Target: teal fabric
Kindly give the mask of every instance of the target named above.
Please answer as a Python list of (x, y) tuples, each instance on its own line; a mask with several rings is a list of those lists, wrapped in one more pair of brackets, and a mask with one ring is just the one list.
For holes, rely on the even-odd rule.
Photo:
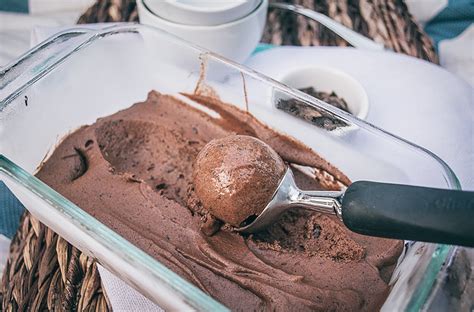
[(23, 213), (24, 209), (23, 205), (16, 198), (1, 180), (0, 183), (0, 234), (1, 234), (11, 239), (15, 233), (20, 221), (21, 214)]
[(469, 27), (474, 21), (474, 0), (450, 0), (445, 8), (425, 25), (425, 31), (434, 41), (437, 47), (439, 42), (446, 39), (451, 39), (456, 37)]
[(276, 46), (272, 44), (260, 43), (253, 52), (252, 55), (256, 54), (263, 51), (270, 49), (275, 47)]
[[(28, 2), (28, 0), (0, 0), (0, 11), (16, 12), (21, 13), (28, 13), (29, 9)], [(67, 1), (69, 0), (64, 0)]]

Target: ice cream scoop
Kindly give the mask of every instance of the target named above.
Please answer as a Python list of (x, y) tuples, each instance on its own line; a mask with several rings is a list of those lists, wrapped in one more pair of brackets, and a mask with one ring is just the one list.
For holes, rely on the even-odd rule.
[(239, 136), (231, 136), (220, 140), (212, 141), (199, 153), (194, 172), (194, 180), (196, 192), (205, 207), (215, 216), (221, 220), (237, 227), (237, 231), (249, 233), (257, 232), (274, 223), (282, 213), (290, 209), (303, 208), (322, 213), (336, 214), (351, 231), (366, 235), (408, 240), (415, 240), (469, 246), (474, 247), (474, 192), (440, 189), (365, 181), (354, 182), (347, 189), (340, 191), (302, 191), (296, 185), (291, 170), (268, 145), (254, 138)]
[(251, 136), (233, 135), (211, 141), (200, 151), (195, 162), (193, 178), (195, 191), (205, 208), (215, 217), (229, 224), (238, 227), (250, 217), (259, 215), (271, 199), (281, 180), (286, 170), (286, 165), (277, 153), (265, 143)]

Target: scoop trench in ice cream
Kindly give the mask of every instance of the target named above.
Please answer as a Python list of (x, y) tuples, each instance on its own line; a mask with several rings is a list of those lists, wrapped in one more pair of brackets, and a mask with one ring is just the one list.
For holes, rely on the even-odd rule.
[[(152, 91), (145, 102), (135, 104), (129, 108), (98, 120), (92, 125), (82, 127), (63, 140), (37, 174), (40, 179), (110, 228), (203, 291), (233, 310), (240, 311), (298, 311), (331, 310), (346, 311), (379, 309), (389, 290), (388, 281), (403, 247), (403, 241), (367, 237), (350, 232), (335, 217), (299, 210), (285, 213), (280, 220), (261, 233), (245, 236), (235, 232), (212, 217), (197, 198), (193, 185), (193, 165), (198, 154), (209, 141), (237, 134), (255, 137), (266, 143), (287, 163), (292, 166), (298, 186), (304, 189), (336, 189), (351, 183), (346, 176), (308, 147), (267, 127), (249, 114), (217, 100), (195, 95), (187, 95), (189, 99), (197, 102), (218, 113), (219, 117), (209, 115), (173, 97)], [(314, 168), (316, 178), (312, 178), (294, 168), (294, 164)]]

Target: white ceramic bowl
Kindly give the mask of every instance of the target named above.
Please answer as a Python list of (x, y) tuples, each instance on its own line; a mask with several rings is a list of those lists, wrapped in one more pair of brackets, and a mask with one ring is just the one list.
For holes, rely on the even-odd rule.
[(302, 68), (296, 69), (282, 75), (278, 80), (283, 83), (291, 87), (298, 89), (309, 87), (314, 87), (317, 91), (330, 92), (334, 91), (337, 95), (345, 100), (348, 106), (348, 111), (360, 119), (364, 119), (367, 117), (369, 104), (367, 93), (361, 84), (351, 76), (341, 71), (327, 67), (306, 67)]
[(265, 25), (268, 6), (268, 0), (263, 0), (257, 8), (245, 17), (229, 23), (213, 26), (197, 26), (178, 24), (164, 19), (154, 14), (144, 5), (143, 0), (137, 0), (139, 18), (141, 23), (159, 28), (223, 56), (240, 63), (244, 62), (251, 54), (258, 44), (261, 38)]
[(182, 24), (190, 25), (213, 26), (228, 23), (237, 20), (246, 16), (255, 10), (263, 0), (143, 0), (148, 9), (153, 13), (158, 16), (169, 21)]

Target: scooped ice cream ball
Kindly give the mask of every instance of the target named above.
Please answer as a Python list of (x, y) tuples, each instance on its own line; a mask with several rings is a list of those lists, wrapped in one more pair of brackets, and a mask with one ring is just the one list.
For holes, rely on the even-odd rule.
[(211, 140), (200, 152), (195, 162), (193, 176), (195, 191), (204, 207), (215, 217), (231, 225), (238, 227), (249, 218), (259, 215), (270, 201), (286, 171), (286, 166), (282, 159), (269, 145), (254, 137), (241, 135), (232, 135), (223, 138)]

